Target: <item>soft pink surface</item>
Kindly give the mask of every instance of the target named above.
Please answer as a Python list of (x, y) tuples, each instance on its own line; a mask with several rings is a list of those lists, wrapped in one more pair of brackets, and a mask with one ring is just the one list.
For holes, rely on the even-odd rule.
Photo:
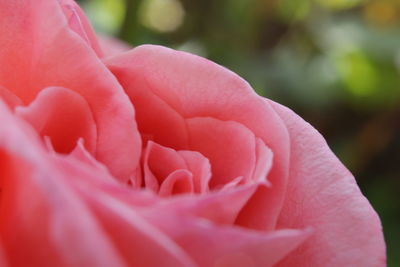
[[(211, 180), (211, 184), (216, 186), (241, 176), (246, 178), (254, 172), (257, 136), (273, 151), (273, 164), (268, 179), (274, 186), (274, 191), (264, 187), (259, 189), (238, 217), (238, 224), (258, 229), (274, 229), (283, 200), (287, 179), (289, 159), (289, 141), (286, 128), (271, 106), (258, 97), (246, 82), (231, 72), (203, 58), (157, 46), (141, 46), (130, 51), (104, 60), (108, 67), (114, 73), (134, 104), (137, 116), (136, 120), (144, 142), (152, 140), (162, 145), (176, 149), (196, 149), (210, 159), (211, 165), (215, 170), (217, 175), (215, 181)], [(233, 139), (236, 143), (232, 146)]]
[(164, 147), (151, 141), (149, 141), (143, 155), (144, 181), (146, 187), (161, 195), (166, 196), (179, 193), (207, 193), (209, 190), (209, 181), (211, 177), (211, 167), (208, 159), (198, 152), (194, 151), (176, 151), (170, 148)]
[[(126, 265), (149, 266), (240, 266), (247, 264), (270, 266), (296, 247), (310, 235), (310, 230), (284, 230), (268, 233), (251, 231), (235, 227), (219, 226), (200, 218), (213, 219), (207, 205), (218, 207), (217, 201), (223, 201), (220, 212), (226, 209), (225, 218), (230, 214), (229, 210), (240, 202), (242, 193), (246, 200), (247, 190), (232, 191), (228, 193), (209, 194), (202, 198), (189, 197), (166, 199), (158, 199), (143, 192), (134, 193), (128, 188), (115, 182), (106, 170), (81, 158), (91, 155), (77, 152), (67, 157), (47, 152), (31, 128), (14, 116), (0, 102), (0, 114), (6, 124), (0, 125), (0, 139), (2, 186), (2, 204), (0, 208), (0, 234), (7, 261), (11, 266), (25, 265), (44, 266), (122, 266)], [(229, 207), (226, 205), (231, 196), (235, 196)]]
[(74, 0), (58, 0), (61, 6), (69, 27), (83, 39), (95, 52), (99, 57), (103, 56), (102, 50), (95, 34), (89, 22), (84, 13), (79, 6)]
[[(273, 158), (272, 168), (268, 176), (270, 187), (262, 186), (257, 188), (255, 193), (241, 210), (236, 219), (235, 224), (256, 229), (270, 230), (291, 228), (300, 229), (311, 227), (314, 231), (311, 237), (293, 253), (289, 254), (280, 264), (284, 266), (344, 266), (361, 264), (363, 266), (383, 266), (385, 261), (385, 249), (380, 222), (375, 212), (356, 186), (355, 180), (329, 149), (320, 134), (290, 111), (255, 95), (248, 85), (234, 74), (219, 66), (199, 57), (157, 46), (143, 46), (105, 61), (108, 66), (123, 86), (137, 110), (138, 127), (145, 141), (150, 139), (176, 149), (187, 148), (201, 152), (210, 160), (213, 173), (210, 186), (235, 180), (234, 174), (245, 177), (254, 172), (255, 155), (268, 166), (268, 158)], [(255, 154), (255, 145), (257, 138), (268, 146), (259, 146)], [(177, 125), (172, 129), (177, 132), (165, 131), (163, 125)], [(262, 172), (268, 175), (268, 169)], [(194, 241), (200, 238), (192, 236)], [(238, 129), (243, 129), (240, 135)], [(162, 224), (168, 230), (167, 224)]]
[(94, 33), (81, 9), (71, 0), (0, 0), (0, 66), (0, 93), (0, 264), (12, 266), (222, 266), (385, 266), (385, 247), (379, 218), (359, 190), (353, 177), (329, 149), (321, 135), (290, 110), (257, 95), (245, 81), (230, 71), (201, 57), (157, 46), (141, 46), (125, 53), (102, 51)]
[(88, 151), (95, 155), (97, 139), (97, 132), (96, 125), (89, 107), (83, 97), (73, 91), (64, 88), (54, 87), (50, 87), (40, 91), (36, 98), (29, 106), (23, 107), (20, 106), (16, 108), (15, 112), (31, 124), (40, 135), (49, 137), (55, 150), (62, 153), (69, 153), (74, 149), (78, 140), (82, 138)]
[(385, 247), (379, 218), (367, 200), (361, 193), (352, 175), (331, 152), (322, 136), (313, 128), (290, 110), (273, 102), (272, 105), (284, 122), (289, 132), (291, 142), (291, 151), (289, 179), (286, 199), (278, 221), (277, 228), (294, 228), (312, 226), (315, 232), (299, 249), (284, 260), (279, 266), (385, 266), (386, 259), (385, 254)]
[[(24, 105), (28, 105), (42, 89), (51, 86), (59, 86), (75, 91), (86, 100), (96, 122), (97, 132), (96, 157), (102, 162), (108, 165), (112, 172), (120, 179), (126, 181), (133, 173), (140, 155), (141, 146), (136, 127), (133, 108), (117, 81), (100, 61), (86, 40), (76, 33), (77, 29), (71, 29), (58, 1), (46, 0), (20, 0), (16, 1), (0, 0), (0, 65), (5, 67), (0, 67), (0, 85), (19, 97)], [(73, 20), (80, 20), (83, 28), (87, 29), (78, 9), (74, 9), (75, 14)], [(66, 5), (76, 5), (71, 1), (62, 1)], [(90, 36), (89, 30), (84, 32)]]

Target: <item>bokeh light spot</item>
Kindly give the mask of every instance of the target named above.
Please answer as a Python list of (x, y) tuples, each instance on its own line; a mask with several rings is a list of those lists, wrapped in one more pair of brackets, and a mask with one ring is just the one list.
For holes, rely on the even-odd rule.
[(392, 2), (388, 1), (373, 1), (364, 7), (363, 12), (365, 18), (372, 23), (384, 26), (394, 24), (398, 21), (399, 17), (398, 11), (397, 10)]
[(97, 31), (112, 34), (116, 33), (119, 29), (122, 23), (124, 15), (125, 5), (124, 0), (92, 0), (84, 3), (84, 8), (94, 27)]
[(361, 50), (357, 49), (353, 49), (351, 50), (347, 50), (337, 51), (337, 52), (334, 58), (335, 64), (339, 73), (350, 92), (356, 96), (368, 96), (374, 94), (379, 87), (378, 84), (378, 76), (376, 70), (374, 66), (367, 57)]
[(171, 32), (176, 30), (183, 23), (185, 12), (182, 5), (180, 1), (176, 0), (150, 0), (144, 1), (140, 11), (140, 19), (142, 24), (147, 27), (156, 31), (161, 32)]

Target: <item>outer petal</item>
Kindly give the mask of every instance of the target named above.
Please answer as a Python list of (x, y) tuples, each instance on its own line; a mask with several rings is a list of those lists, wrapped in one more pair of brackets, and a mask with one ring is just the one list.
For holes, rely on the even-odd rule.
[(232, 225), (234, 222), (240, 211), (259, 186), (265, 186), (263, 185), (252, 185), (248, 186), (243, 186), (226, 190), (212, 191), (208, 194), (192, 196), (194, 195), (175, 196), (174, 198), (169, 198), (160, 203), (160, 209), (167, 212), (169, 211), (181, 213), (208, 220), (216, 224), (225, 225)]
[(291, 149), (289, 182), (286, 200), (278, 222), (278, 228), (300, 228), (306, 226), (314, 227), (315, 231), (313, 236), (282, 262), (279, 266), (385, 266), (385, 246), (380, 221), (377, 215), (367, 200), (360, 192), (352, 175), (331, 152), (323, 138), (319, 133), (290, 110), (278, 104), (271, 102), (273, 106), (288, 128), (291, 140)]
[(0, 237), (8, 263), (12, 266), (121, 266), (123, 263), (106, 236), (85, 206), (65, 182), (67, 178), (64, 174), (47, 155), (30, 127), (24, 124), (15, 117), (0, 103), (0, 116), (2, 120), (0, 127), (0, 167), (1, 189), (0, 226)]
[[(274, 154), (273, 165), (268, 178), (273, 186), (274, 190), (259, 189), (252, 199), (242, 212), (238, 219), (239, 224), (259, 229), (274, 229), (282, 203), (286, 185), (289, 154), (288, 134), (280, 119), (270, 105), (257, 96), (248, 84), (232, 72), (205, 59), (190, 54), (156, 46), (142, 46), (120, 55), (106, 59), (105, 63), (116, 76), (130, 97), (136, 108), (139, 128), (142, 122), (149, 122), (146, 129), (156, 129), (159, 133), (156, 122), (165, 117), (162, 112), (157, 113), (158, 119), (152, 123), (147, 120), (145, 115), (147, 110), (157, 109), (156, 101), (148, 102), (142, 100), (157, 97), (159, 102), (163, 102), (171, 109), (185, 118), (198, 117), (210, 117), (225, 121), (232, 120), (241, 123), (253, 132), (255, 136), (261, 138)], [(168, 146), (168, 144), (155, 140), (160, 144)]]
[(308, 238), (311, 232), (310, 230), (282, 230), (271, 232), (265, 232), (253, 231), (238, 227), (225, 227), (217, 226), (205, 220), (201, 220), (172, 212), (158, 209), (150, 210), (142, 210), (143, 217), (163, 231), (186, 251), (200, 267), (205, 267), (209, 266), (228, 267), (242, 267), (272, 266), (287, 254)]
[[(107, 171), (96, 164), (92, 164), (87, 157), (81, 165), (80, 159), (91, 155), (77, 151), (67, 156), (46, 152), (32, 130), (10, 114), (0, 102), (0, 115), (4, 124), (0, 124), (0, 171), (2, 195), (0, 211), (0, 238), (3, 242), (8, 261), (11, 266), (151, 266), (180, 266), (184, 267), (194, 266), (191, 260), (182, 249), (167, 236), (138, 215), (135, 209), (151, 204), (146, 196), (110, 179)], [(127, 191), (131, 199), (138, 199), (134, 206), (123, 202)], [(82, 145), (77, 150), (83, 150)]]
[(3, 249), (3, 245), (0, 245), (0, 266), (7, 267), (9, 266), (6, 255), (5, 254)]
[(19, 105), (22, 105), (22, 102), (17, 96), (7, 89), (1, 86), (0, 87), (0, 99), (1, 99), (11, 108), (13, 108)]
[(63, 158), (58, 158), (59, 164), (69, 177), (69, 182), (81, 198), (85, 201), (115, 247), (124, 259), (128, 266), (169, 266), (173, 267), (178, 266), (186, 267), (193, 266), (193, 262), (184, 251), (167, 236), (158, 229), (143, 219), (137, 211), (146, 207), (155, 205), (162, 200), (155, 197), (145, 191), (138, 191), (109, 179), (108, 172), (104, 173), (102, 168), (87, 162), (83, 165), (78, 164), (83, 154), (68, 155), (68, 161)]
[(24, 104), (30, 103), (42, 89), (51, 86), (61, 86), (75, 91), (83, 96), (87, 100), (97, 125), (98, 135), (96, 157), (109, 167), (113, 174), (125, 181), (133, 174), (139, 159), (141, 144), (136, 128), (133, 109), (122, 89), (114, 77), (103, 65), (92, 49), (87, 44), (77, 33), (70, 29), (58, 1), (52, 0), (20, 0), (16, 1), (0, 0), (0, 69), (0, 84), (12, 92), (21, 99)]
[(95, 192), (87, 187), (86, 190), (81, 188), (83, 194), (110, 237), (114, 242), (116, 248), (121, 252), (129, 266), (155, 266), (176, 267), (180, 266), (185, 267), (194, 266), (191, 260), (182, 249), (178, 246), (166, 235), (150, 224), (138, 215), (132, 207), (125, 204), (117, 199), (117, 194), (113, 195), (107, 195), (99, 192)]
[(89, 175), (88, 179), (78, 179), (73, 175), (72, 181), (90, 205), (124, 256), (130, 264), (145, 266), (231, 266), (270, 266), (274, 264), (308, 238), (311, 232), (307, 230), (282, 230), (274, 232), (268, 232), (250, 231), (246, 229), (229, 225), (237, 212), (254, 190), (253, 186), (237, 190), (211, 193), (203, 197), (196, 197), (184, 196), (173, 199), (160, 199), (155, 203), (148, 202), (143, 192), (126, 195), (124, 188), (118, 189), (119, 185), (98, 186), (103, 182)]
[(95, 34), (89, 22), (84, 13), (79, 6), (74, 0), (59, 0), (63, 11), (63, 12), (66, 17), (69, 27), (81, 37), (96, 53), (100, 57), (104, 56), (101, 50)]

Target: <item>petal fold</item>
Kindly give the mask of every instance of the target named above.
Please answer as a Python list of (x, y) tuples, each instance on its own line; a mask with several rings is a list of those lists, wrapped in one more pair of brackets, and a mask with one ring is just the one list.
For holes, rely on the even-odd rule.
[(68, 153), (72, 151), (76, 145), (77, 141), (82, 138), (88, 151), (95, 154), (97, 141), (97, 128), (92, 113), (88, 104), (84, 98), (79, 94), (65, 88), (57, 87), (50, 87), (41, 91), (33, 102), (28, 107), (17, 107), (15, 111), (18, 115), (30, 123), (37, 131), (42, 136), (48, 136), (52, 142), (52, 146), (57, 152), (64, 153)]

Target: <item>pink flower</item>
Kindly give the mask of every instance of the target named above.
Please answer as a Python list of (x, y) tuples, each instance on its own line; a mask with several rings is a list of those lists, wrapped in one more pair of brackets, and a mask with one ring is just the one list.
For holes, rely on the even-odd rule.
[(319, 133), (290, 110), (272, 101), (256, 95), (247, 83), (233, 73), (203, 58), (157, 46), (142, 46), (123, 53), (113, 50), (103, 52), (84, 14), (72, 0), (0, 0), (0, 166), (1, 188), (0, 225), (0, 265), (5, 266), (345, 266), (385, 266), (385, 247), (379, 219), (367, 200), (362, 196), (352, 176), (333, 154)]

